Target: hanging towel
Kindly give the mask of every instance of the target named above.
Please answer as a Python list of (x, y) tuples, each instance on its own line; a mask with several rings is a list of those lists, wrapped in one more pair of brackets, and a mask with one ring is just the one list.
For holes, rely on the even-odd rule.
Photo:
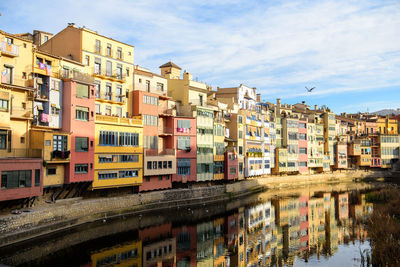
[(12, 52), (13, 48), (12, 50), (13, 46), (14, 45), (7, 43), (6, 45), (6, 49), (8, 52)]
[(43, 63), (39, 62), (39, 68), (45, 70), (46, 69), (46, 65)]
[(49, 76), (52, 74), (52, 70), (51, 65), (46, 65), (46, 75), (50, 75)]
[(41, 121), (44, 122), (48, 122), (48, 114), (42, 113), (41, 116)]
[(3, 83), (7, 83), (7, 79), (8, 81), (7, 76), (7, 70), (3, 70), (1, 73), (1, 82)]

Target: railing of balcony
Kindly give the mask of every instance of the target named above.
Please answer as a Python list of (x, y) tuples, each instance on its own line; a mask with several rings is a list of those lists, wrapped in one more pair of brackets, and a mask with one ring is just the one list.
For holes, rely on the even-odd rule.
[(42, 149), (37, 149), (13, 148), (15, 149), (10, 149), (0, 150), (0, 158), (41, 158), (42, 156)]
[(14, 45), (15, 44), (10, 44), (4, 41), (2, 41), (0, 47), (1, 52), (4, 53), (14, 56), (18, 56), (19, 52), (19, 50), (18, 46)]

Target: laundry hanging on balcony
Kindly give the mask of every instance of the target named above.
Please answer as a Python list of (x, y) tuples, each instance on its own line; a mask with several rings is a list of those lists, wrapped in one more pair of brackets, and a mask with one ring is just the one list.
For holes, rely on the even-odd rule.
[(39, 62), (39, 68), (45, 70), (46, 68), (46, 64)]
[(51, 75), (52, 74), (52, 70), (51, 65), (46, 65), (45, 70), (46, 68), (46, 75)]
[(42, 113), (41, 116), (41, 122), (48, 122), (48, 114), (44, 113)]

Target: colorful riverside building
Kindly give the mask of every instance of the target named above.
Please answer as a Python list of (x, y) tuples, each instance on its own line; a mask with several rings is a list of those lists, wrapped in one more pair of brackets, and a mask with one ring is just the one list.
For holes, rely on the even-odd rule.
[(205, 83), (194, 81), (192, 76), (193, 75), (185, 71), (182, 77), (180, 76), (181, 68), (172, 62), (168, 62), (160, 66), (162, 76), (166, 78), (168, 82), (168, 96), (172, 97), (176, 102), (177, 116), (183, 116), (192, 118), (196, 118), (196, 124), (197, 134), (196, 138), (197, 150), (197, 182), (212, 181), (214, 178), (213, 164), (214, 166), (214, 116), (215, 106), (211, 106), (207, 104), (207, 98), (210, 87), (205, 84)]
[[(33, 79), (30, 81), (34, 88), (34, 99), (33, 112), (34, 118), (32, 122), (31, 134), (31, 148), (43, 149), (43, 158), (44, 162), (43, 185), (46, 188), (52, 188), (61, 187), (68, 182), (68, 176), (71, 160), (71, 153), (80, 152), (84, 153), (77, 153), (85, 155), (94, 148), (89, 146), (89, 139), (93, 140), (94, 136), (89, 129), (81, 136), (75, 136), (75, 140), (71, 139), (72, 132), (79, 132), (81, 129), (74, 129), (64, 121), (67, 120), (72, 123), (74, 120), (78, 119), (77, 114), (82, 120), (86, 120), (86, 108), (93, 110), (93, 103), (88, 99), (93, 99), (90, 88), (93, 83), (93, 78), (84, 73), (84, 65), (78, 62), (60, 57), (41, 51), (35, 51), (33, 56), (34, 62), (32, 71)], [(64, 107), (64, 100), (68, 100), (70, 96), (72, 105), (77, 101), (83, 101), (84, 107), (71, 117), (70, 111), (71, 107)], [(76, 86), (74, 95), (67, 95), (71, 92), (66, 90), (63, 86), (71, 86), (71, 82)], [(93, 117), (87, 116), (88, 122), (93, 121)], [(75, 143), (75, 147), (71, 146)]]
[(143, 184), (139, 187), (139, 191), (172, 188), (172, 176), (176, 174), (176, 147), (173, 139), (175, 110), (171, 108), (171, 98), (167, 96), (168, 88), (166, 79), (143, 68), (135, 65), (134, 74), (133, 109), (133, 114), (143, 116), (143, 144), (144, 150), (143, 169), (144, 175)]
[(298, 126), (299, 138), (298, 145), (299, 143), (299, 172), (302, 173), (308, 173), (308, 151), (307, 153), (308, 147), (308, 138), (307, 134), (308, 130), (308, 124), (307, 119), (303, 119), (305, 118), (299, 120)]
[(0, 70), (1, 74), (0, 95), (0, 168), (1, 175), (0, 201), (37, 197), (42, 194), (43, 184), (43, 162), (41, 149), (33, 149), (29, 147), (31, 142), (29, 133), (33, 116), (33, 88), (29, 82), (31, 78), (33, 46), (31, 41), (6, 32), (0, 31)]
[[(140, 117), (133, 117), (133, 102), (126, 99), (132, 99), (134, 60), (134, 50), (132, 46), (104, 36), (84, 27), (78, 28), (72, 23), (41, 45), (39, 49), (62, 57), (76, 60), (85, 66), (84, 71), (93, 77), (94, 89), (90, 91), (95, 101), (94, 108), (89, 113), (91, 121), (95, 122), (95, 126), (96, 144), (90, 143), (89, 151), (91, 147), (96, 147), (96, 161), (95, 166), (90, 165), (89, 169), (96, 168), (92, 189), (125, 186), (136, 186), (142, 183), (142, 123)], [(70, 66), (63, 66), (61, 72), (66, 73), (70, 71)], [(78, 142), (83, 142), (83, 150), (86, 150), (86, 139), (79, 138)], [(77, 112), (84, 114), (88, 111), (84, 109)], [(78, 96), (80, 91), (78, 87)]]
[(243, 156), (244, 170), (244, 177), (258, 176), (264, 173), (264, 121), (261, 105), (257, 105), (258, 101), (256, 93), (256, 88), (251, 88), (242, 84), (237, 87), (227, 88), (218, 88), (216, 94), (217, 100), (228, 104), (228, 106), (235, 104), (239, 106), (238, 118), (237, 122), (229, 125), (230, 132), (236, 135), (236, 130), (238, 134), (238, 139), (239, 169), (239, 174), (242, 166), (242, 158)]

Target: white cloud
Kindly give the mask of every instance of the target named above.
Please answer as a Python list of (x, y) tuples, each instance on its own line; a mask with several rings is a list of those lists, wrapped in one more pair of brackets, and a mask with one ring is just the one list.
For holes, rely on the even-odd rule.
[(136, 50), (134, 63), (146, 66), (157, 72), (159, 65), (171, 60), (201, 79), (216, 86), (233, 86), (241, 83), (245, 83), (268, 92), (271, 97), (304, 95), (304, 85), (319, 85), (315, 95), (331, 95), (340, 92), (362, 91), (400, 83), (400, 4), (396, 1), (319, 1), (293, 1), (289, 3), (275, 2), (270, 6), (256, 1), (160, 1), (130, 1), (126, 0), (104, 1), (61, 1), (18, 1), (13, 8), (3, 13), (0, 25), (2, 29), (16, 31), (30, 31), (34, 28), (55, 32), (66, 26), (67, 22), (75, 22), (80, 26), (85, 25), (103, 34), (134, 45)]

